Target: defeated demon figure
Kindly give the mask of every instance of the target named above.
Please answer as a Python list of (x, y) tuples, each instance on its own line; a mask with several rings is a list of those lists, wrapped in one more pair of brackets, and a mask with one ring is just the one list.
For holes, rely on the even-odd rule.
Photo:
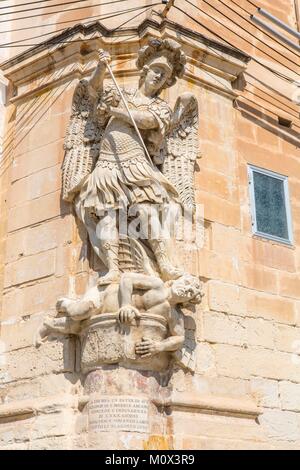
[(54, 332), (64, 334), (79, 334), (81, 329), (81, 322), (95, 315), (116, 312), (116, 320), (122, 324), (131, 324), (140, 318), (141, 314), (154, 314), (164, 317), (167, 322), (169, 333), (169, 337), (161, 341), (155, 341), (150, 338), (144, 338), (136, 344), (135, 349), (136, 354), (142, 357), (149, 357), (164, 351), (174, 352), (183, 347), (185, 339), (185, 316), (178, 307), (187, 304), (200, 304), (202, 296), (202, 284), (196, 276), (184, 275), (177, 280), (164, 282), (157, 277), (133, 273), (124, 273), (121, 278), (120, 284), (112, 284), (108, 287), (96, 286), (90, 289), (81, 300), (74, 300), (63, 298), (57, 302), (57, 313), (62, 316), (45, 320), (43, 325), (39, 332), (38, 345), (47, 336)]

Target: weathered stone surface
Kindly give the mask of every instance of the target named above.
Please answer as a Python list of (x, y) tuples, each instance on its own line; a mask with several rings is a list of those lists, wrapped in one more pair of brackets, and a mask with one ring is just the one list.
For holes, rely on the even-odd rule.
[(247, 339), (246, 343), (250, 346), (259, 346), (272, 349), (274, 348), (274, 330), (273, 325), (270, 321), (266, 321), (260, 318), (256, 319), (252, 319), (247, 318), (243, 325), (247, 333)]
[(293, 327), (281, 325), (278, 325), (275, 331), (275, 345), (277, 350), (282, 351), (293, 353), (297, 352), (297, 348), (300, 344), (300, 328)]
[(299, 412), (300, 410), (300, 384), (297, 384), (285, 381), (279, 382), (279, 390), (281, 406), (283, 410), (289, 410)]
[(209, 285), (209, 305), (211, 310), (233, 314), (242, 315), (246, 311), (245, 309), (246, 307), (240, 290), (238, 286), (230, 284), (221, 283), (221, 282), (210, 281), (208, 285)]
[[(74, 449), (72, 442), (72, 436), (68, 437), (58, 436), (47, 436), (46, 438), (42, 438), (34, 440), (32, 439), (27, 448), (29, 450), (70, 450)], [(38, 424), (43, 424), (42, 422)], [(77, 446), (74, 447), (77, 449)]]
[(72, 242), (73, 234), (73, 221), (69, 220), (69, 224), (65, 217), (64, 219), (56, 219), (50, 222), (46, 222), (42, 225), (36, 226), (23, 231), (19, 231), (10, 235), (7, 240), (6, 258), (6, 262), (10, 263), (17, 260), (18, 258), (30, 256), (35, 254), (53, 249), (60, 245), (64, 245)]
[(27, 284), (24, 286), (18, 286), (9, 290), (3, 297), (2, 311), (3, 327), (7, 324), (13, 324), (22, 318), (35, 314), (45, 313), (54, 310), (55, 304), (58, 296), (66, 295), (70, 288), (70, 280), (65, 277), (58, 278), (52, 277), (34, 283)]
[(1, 421), (1, 436), (0, 438), (1, 448), (22, 449), (50, 449), (53, 444), (58, 441), (58, 437), (60, 437), (61, 444), (54, 448), (64, 449), (67, 444), (69, 449), (71, 447), (69, 438), (61, 436), (67, 436), (73, 428), (73, 423), (74, 417), (72, 411), (63, 411), (59, 413), (49, 414), (22, 419), (18, 421), (18, 428), (16, 432), (15, 428), (15, 423), (14, 421), (7, 423)]
[(33, 346), (2, 354), (0, 358), (4, 361), (0, 372), (4, 373), (3, 383), (8, 383), (18, 380), (22, 380), (52, 373), (65, 372), (74, 372), (74, 366), (75, 355), (74, 348), (74, 340), (68, 338), (48, 342), (40, 347), (38, 356), (37, 357), (35, 346)]
[(12, 185), (12, 189), (10, 198), (8, 202), (10, 208), (21, 204), (25, 201), (30, 201), (41, 197), (44, 195), (52, 193), (60, 189), (60, 165), (56, 165), (56, 166), (42, 170), (39, 172), (29, 176), (21, 179), (17, 181)]
[(242, 348), (226, 345), (215, 345), (214, 347), (216, 354), (217, 371), (221, 374), (241, 378), (247, 378), (252, 375), (270, 379), (285, 380), (292, 380), (296, 382), (300, 382), (300, 377), (299, 372), (300, 368), (300, 364), (294, 364), (292, 354), (284, 353), (261, 348)]
[[(10, 81), (4, 106), (1, 72), (0, 77), (0, 306), (0, 416), (0, 449), (82, 449), (112, 446), (116, 449), (251, 449), (300, 449), (299, 421), (300, 331), (299, 271), (300, 267), (300, 224), (299, 207), (300, 173), (298, 136), (299, 110), (293, 97), (294, 87), (252, 60), (246, 67), (246, 58), (209, 39), (205, 42), (196, 34), (204, 29), (172, 7), (167, 17), (179, 25), (173, 30), (166, 21), (162, 29), (158, 14), (151, 16), (148, 10), (130, 21), (130, 38), (126, 36), (126, 22), (121, 38), (101, 32), (97, 45), (85, 31), (86, 42), (72, 41), (72, 29), (68, 43), (50, 49), (42, 44), (1, 67)], [(200, 246), (188, 251), (184, 241), (172, 246), (170, 259), (185, 271), (201, 277), (205, 297), (195, 310), (187, 312), (195, 321), (185, 323), (186, 349), (197, 340), (197, 350), (187, 356), (194, 374), (177, 365), (171, 378), (162, 374), (149, 382), (148, 371), (134, 372), (108, 364), (106, 379), (97, 372), (87, 388), (83, 390), (84, 377), (80, 376), (80, 341), (70, 335), (63, 338), (58, 331), (38, 348), (33, 347), (36, 332), (46, 317), (54, 318), (56, 300), (61, 296), (80, 299), (106, 270), (94, 254), (82, 227), (78, 229), (71, 206), (61, 199), (61, 166), (64, 156), (63, 141), (72, 111), (72, 97), (80, 79), (89, 77), (97, 65), (97, 47), (111, 50), (118, 82), (127, 90), (136, 86), (135, 61), (137, 51), (150, 34), (178, 39), (178, 28), (188, 57), (187, 74), (172, 87), (163, 91), (161, 96), (173, 109), (177, 98), (187, 91), (194, 95), (199, 108), (199, 133), (197, 137), (202, 158), (197, 160), (195, 175), (185, 168), (183, 175), (188, 180), (187, 191), (195, 190), (196, 202), (203, 205), (204, 221), (204, 239)], [(247, 168), (249, 163), (287, 176), (292, 216), (294, 243), (290, 246), (253, 235)], [(124, 431), (107, 433), (103, 436), (88, 436), (88, 397), (89, 393), (154, 396), (160, 400), (159, 410), (151, 403), (151, 434)], [(256, 56), (258, 44), (240, 43), (241, 25), (236, 25), (237, 36), (228, 36), (228, 30), (199, 10), (199, 22), (222, 34), (222, 38), (252, 56)], [(279, 45), (261, 38), (260, 46), (276, 69), (279, 60), (297, 74), (295, 54), (285, 48), (274, 54)], [(294, 0), (266, 0), (264, 7), (294, 28), (296, 23)], [(47, 18), (50, 22), (67, 21), (78, 23), (80, 16), (69, 10)], [(24, 19), (24, 26), (35, 30), (35, 35), (44, 34), (41, 16)], [(138, 29), (145, 35), (132, 37), (133, 28), (149, 15), (158, 24), (150, 31), (146, 25)], [(0, 62), (26, 49), (24, 41), (18, 48), (1, 48)], [(244, 404), (250, 400), (255, 408), (262, 407), (257, 422), (252, 414), (246, 416)], [(6, 33), (7, 41), (23, 40), (23, 31)], [(293, 121), (291, 129), (277, 124), (279, 114)], [(121, 19), (117, 17), (102, 21), (110, 29), (118, 27)], [(99, 7), (93, 6), (84, 11), (89, 18), (99, 13)], [(127, 11), (122, 15), (122, 21), (130, 20), (131, 13)], [(132, 0), (128, 0), (126, 8), (137, 7)], [(115, 7), (107, 5), (104, 12), (112, 12)], [(185, 33), (184, 26), (193, 30), (193, 35)], [(223, 5), (219, 14), (225, 14), (227, 6)], [(13, 19), (6, 27), (15, 29)], [(168, 418), (162, 421), (158, 410)], [(112, 82), (107, 76), (105, 87)], [(189, 148), (188, 157), (196, 150)], [(157, 382), (162, 388), (158, 395)], [(167, 395), (172, 388), (173, 398)]]
[(292, 441), (299, 441), (300, 437), (300, 422), (298, 414), (287, 411), (273, 410), (269, 410), (264, 413), (259, 419), (260, 424), (265, 428), (267, 433), (269, 437), (277, 440)]
[(187, 436), (180, 438), (176, 441), (177, 449), (181, 449), (181, 448), (193, 450), (269, 450), (273, 447), (266, 443), (264, 444), (256, 441), (246, 440), (214, 438), (206, 437), (199, 437), (195, 438), (192, 436)]
[(251, 391), (253, 395), (261, 406), (269, 408), (280, 408), (279, 391), (280, 389), (277, 381), (259, 378), (252, 378), (250, 381), (250, 385)]
[(248, 316), (255, 317), (261, 317), (266, 319), (275, 321), (279, 323), (295, 325), (296, 321), (295, 303), (290, 299), (285, 298), (256, 291), (245, 289), (243, 291), (245, 298), (247, 313)]
[(37, 254), (30, 257), (23, 258), (8, 265), (5, 272), (5, 287), (18, 285), (29, 281), (41, 279), (53, 275), (55, 271), (55, 250), (51, 250), (50, 252), (41, 254)]
[(50, 437), (66, 436), (72, 431), (73, 427), (73, 423), (74, 417), (72, 412), (68, 410), (57, 413), (53, 413), (45, 415), (37, 416), (32, 425), (30, 433), (30, 441), (34, 441), (38, 439), (42, 439)]
[[(253, 420), (249, 420), (245, 418), (240, 418), (220, 416), (214, 416), (210, 417), (209, 415), (198, 413), (192, 413), (193, 427), (193, 435), (200, 437), (204, 437), (203, 434), (208, 437), (212, 437), (224, 439), (225, 438), (234, 440), (238, 439), (251, 440), (261, 442), (265, 440), (264, 434), (258, 424)], [(181, 411), (177, 411), (174, 420), (174, 428), (175, 434), (182, 435), (187, 435), (191, 432), (190, 428), (191, 424), (187, 422), (185, 413)]]
[(28, 448), (28, 444), (30, 441), (30, 433), (31, 427), (35, 419), (36, 418), (32, 418), (24, 420), (19, 420), (17, 423), (18, 425), (16, 426), (16, 422), (13, 421), (9, 423), (1, 422), (1, 429), (0, 442), (1, 448), (6, 446), (10, 446), (12, 447), (16, 445), (16, 448)]
[(212, 312), (208, 312), (203, 314), (203, 334), (204, 340), (214, 343), (220, 343), (225, 342), (229, 344), (238, 345), (244, 345), (247, 341), (247, 330), (244, 324), (244, 319), (239, 317), (222, 314), (217, 314)]
[(196, 361), (197, 366), (196, 371), (198, 374), (211, 375), (215, 375), (216, 367), (216, 362), (214, 349), (209, 345), (204, 343), (199, 343), (196, 350), (197, 356), (197, 363)]
[(3, 345), (3, 353), (9, 351), (16, 350), (32, 346), (34, 345), (35, 335), (35, 330), (39, 327), (43, 320), (43, 315), (37, 315), (27, 319), (25, 321), (22, 319), (19, 321), (5, 323), (4, 321), (2, 324), (2, 336), (1, 334)]
[(67, 214), (70, 211), (66, 204), (60, 202), (60, 191), (58, 191), (47, 195), (46, 195), (34, 200), (26, 202), (9, 210), (9, 218), (8, 231), (10, 232), (39, 223), (43, 222), (58, 216)]

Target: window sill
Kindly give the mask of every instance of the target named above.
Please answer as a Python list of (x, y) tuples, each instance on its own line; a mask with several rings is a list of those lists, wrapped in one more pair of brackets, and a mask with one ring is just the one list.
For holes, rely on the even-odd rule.
[(268, 235), (264, 233), (258, 232), (254, 232), (251, 237), (258, 240), (262, 240), (269, 243), (277, 245), (286, 247), (287, 248), (295, 250), (296, 247), (292, 241), (281, 239), (274, 236)]

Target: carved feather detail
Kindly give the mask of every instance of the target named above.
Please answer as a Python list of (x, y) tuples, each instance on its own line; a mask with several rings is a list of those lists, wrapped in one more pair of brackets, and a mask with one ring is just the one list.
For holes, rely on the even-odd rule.
[(181, 203), (186, 207), (192, 210), (195, 208), (194, 185), (193, 183), (195, 162), (199, 152), (198, 133), (198, 104), (194, 95), (188, 92), (178, 97), (174, 111), (170, 131), (167, 137), (164, 160), (162, 171), (167, 178), (175, 187), (178, 192)]
[(71, 115), (64, 142), (65, 156), (62, 168), (62, 183), (63, 199), (70, 202), (72, 201), (75, 195), (80, 189), (87, 176), (91, 173), (99, 156), (100, 145), (108, 119), (107, 115), (99, 110), (101, 103), (99, 99), (103, 99), (108, 95), (114, 93), (114, 89), (109, 87), (94, 99), (92, 94), (89, 89), (89, 84), (87, 80), (83, 79), (78, 84), (74, 93)]

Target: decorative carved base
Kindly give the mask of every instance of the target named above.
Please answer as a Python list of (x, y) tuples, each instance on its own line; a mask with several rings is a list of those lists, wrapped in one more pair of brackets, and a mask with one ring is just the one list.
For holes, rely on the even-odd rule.
[(145, 337), (150, 338), (155, 341), (162, 341), (168, 336), (167, 323), (164, 317), (152, 314), (143, 314), (130, 325), (126, 324), (120, 324), (117, 320), (117, 314), (103, 314), (92, 317), (82, 323), (81, 338), (81, 367), (83, 373), (87, 373), (104, 364), (117, 364), (124, 367), (133, 367), (139, 369), (153, 371), (164, 371), (168, 369), (170, 358), (170, 353), (164, 352), (147, 358), (143, 358), (135, 353), (135, 345)]

